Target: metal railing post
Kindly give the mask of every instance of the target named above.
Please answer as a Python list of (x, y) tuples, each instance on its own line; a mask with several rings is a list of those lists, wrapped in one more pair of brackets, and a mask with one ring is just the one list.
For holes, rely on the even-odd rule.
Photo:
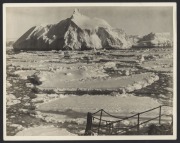
[(99, 136), (100, 125), (101, 125), (102, 113), (103, 109), (101, 109), (100, 118), (98, 129), (98, 134)]
[(161, 124), (161, 104), (159, 107), (160, 110), (159, 111), (159, 124)]
[(108, 127), (107, 124), (108, 124), (106, 120), (106, 135), (108, 131)]
[(85, 131), (85, 135), (91, 135), (92, 121), (92, 115), (89, 111), (87, 114), (87, 122)]
[(109, 125), (109, 136), (111, 132), (111, 123), (109, 123), (108, 127)]
[(113, 132), (114, 126), (112, 122), (112, 127), (111, 134), (113, 134)]
[(140, 126), (139, 128), (140, 121), (139, 117), (140, 119), (140, 114), (138, 112), (137, 117), (138, 115), (137, 126), (137, 131), (139, 135), (139, 130)]

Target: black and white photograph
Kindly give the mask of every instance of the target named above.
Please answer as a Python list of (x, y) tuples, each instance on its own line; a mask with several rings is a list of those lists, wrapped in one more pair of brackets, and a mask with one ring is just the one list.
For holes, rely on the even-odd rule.
[(176, 24), (176, 3), (140, 3), (135, 3), (47, 3), (7, 3), (3, 4), (3, 39), (4, 87), (3, 116), (4, 140), (11, 140), (111, 140), (164, 139), (176, 139), (177, 133), (177, 109), (176, 78), (177, 37)]

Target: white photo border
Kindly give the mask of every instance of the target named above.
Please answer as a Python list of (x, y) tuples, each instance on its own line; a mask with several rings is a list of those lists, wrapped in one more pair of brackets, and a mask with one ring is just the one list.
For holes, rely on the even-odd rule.
[[(34, 141), (39, 140), (43, 141), (48, 140), (55, 140), (53, 141), (60, 140), (173, 140), (177, 139), (177, 72), (176, 74), (177, 68), (177, 4), (174, 2), (165, 2), (159, 3), (161, 2), (148, 3), (150, 2), (144, 3), (137, 2), (135, 3), (4, 3), (3, 6), (3, 131), (4, 129), (3, 135), (3, 139), (7, 141)], [(145, 135), (132, 135), (134, 136), (129, 135), (123, 136), (125, 135), (117, 136), (7, 136), (6, 131), (6, 8), (11, 7), (71, 7), (69, 6), (88, 7), (95, 7), (99, 6), (104, 7), (130, 7), (128, 6), (137, 7), (145, 7), (143, 6), (156, 7), (160, 6), (163, 7), (173, 7), (173, 135), (159, 135), (154, 136), (154, 135), (149, 136)]]

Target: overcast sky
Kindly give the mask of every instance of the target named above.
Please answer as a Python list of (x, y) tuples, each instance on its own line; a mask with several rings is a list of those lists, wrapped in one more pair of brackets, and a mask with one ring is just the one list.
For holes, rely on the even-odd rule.
[(143, 35), (147, 34), (151, 32), (170, 32), (172, 35), (173, 27), (173, 7), (33, 7), (25, 7), (27, 8), (19, 7), (8, 7), (6, 10), (6, 23), (7, 39), (17, 39), (29, 29), (35, 25), (46, 24), (53, 24), (58, 22), (71, 16), (75, 8), (79, 8), (81, 13), (87, 16), (92, 17), (96, 17), (101, 18), (107, 21), (112, 27), (117, 28), (121, 28), (125, 30), (127, 34), (138, 35)]

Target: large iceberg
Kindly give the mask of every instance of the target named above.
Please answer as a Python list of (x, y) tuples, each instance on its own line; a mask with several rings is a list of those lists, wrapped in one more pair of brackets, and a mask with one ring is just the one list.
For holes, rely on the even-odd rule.
[(146, 35), (139, 39), (139, 40), (135, 46), (140, 47), (171, 47), (173, 44), (171, 38), (170, 33), (151, 33), (147, 35)]
[(16, 50), (77, 50), (98, 49), (125, 49), (130, 48), (132, 47), (132, 43), (130, 39), (128, 37), (125, 32), (119, 29), (112, 28), (105, 20), (97, 18), (90, 18), (80, 13), (81, 12), (77, 9), (76, 8), (71, 17), (61, 21), (59, 23), (50, 25), (42, 26), (43, 25), (37, 26), (35, 26), (31, 28), (24, 34), (13, 44), (13, 48)]

